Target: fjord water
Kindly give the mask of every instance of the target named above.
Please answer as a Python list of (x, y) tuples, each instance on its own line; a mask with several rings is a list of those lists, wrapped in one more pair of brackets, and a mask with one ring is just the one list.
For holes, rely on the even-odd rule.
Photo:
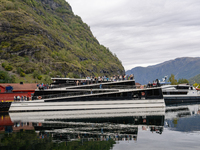
[(39, 112), (0, 114), (0, 149), (44, 149), (89, 149), (102, 149), (107, 150), (111, 149), (115, 150), (128, 149), (197, 149), (200, 145), (200, 104), (189, 104), (191, 105), (171, 106), (162, 109), (143, 111), (145, 110), (122, 110), (118, 109), (114, 110), (99, 110), (68, 112), (63, 111), (57, 112)]

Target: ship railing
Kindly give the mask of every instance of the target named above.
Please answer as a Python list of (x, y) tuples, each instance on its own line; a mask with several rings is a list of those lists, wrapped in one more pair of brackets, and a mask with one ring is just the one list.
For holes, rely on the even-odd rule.
[(132, 85), (102, 85), (104, 84), (96, 85), (95, 84), (91, 86), (76, 86), (71, 89), (92, 89), (90, 88), (95, 89), (134, 89), (138, 86)]
[[(99, 85), (93, 84), (89, 86), (85, 85), (87, 86), (73, 86), (70, 88), (66, 88), (69, 89), (134, 89), (139, 87), (135, 85), (107, 85), (101, 84)], [(57, 87), (57, 89), (60, 88), (65, 88), (63, 87)], [(56, 89), (54, 88), (49, 88), (52, 89)], [(41, 90), (43, 90), (42, 88)]]
[(116, 92), (116, 90), (97, 90), (93, 89), (91, 90), (84, 91), (70, 92), (66, 93), (52, 94), (46, 95), (34, 96), (33, 95), (32, 100), (34, 100), (46, 99), (51, 98), (65, 97), (78, 96), (92, 94), (97, 94), (109, 92)]
[(75, 82), (59, 83), (58, 84), (57, 86), (54, 82), (54, 85), (51, 85), (53, 86), (49, 88), (56, 88), (67, 87), (71, 86), (85, 85), (93, 85), (97, 84), (111, 82), (109, 83), (114, 82), (115, 83), (119, 81), (130, 81), (128, 80), (109, 80), (111, 79), (107, 80), (106, 79), (102, 80), (91, 80), (93, 81), (86, 80), (85, 82), (83, 81), (84, 82), (79, 82), (79, 84), (77, 85), (77, 83)]

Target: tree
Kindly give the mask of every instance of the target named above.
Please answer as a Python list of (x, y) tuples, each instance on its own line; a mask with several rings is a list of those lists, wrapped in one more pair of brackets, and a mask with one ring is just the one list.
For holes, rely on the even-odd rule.
[(172, 73), (170, 77), (169, 78), (170, 83), (171, 81), (171, 85), (177, 85), (177, 80), (175, 79), (175, 75), (173, 74)]
[(0, 71), (0, 79), (5, 80), (8, 75), (8, 73), (3, 71)]
[(36, 70), (33, 72), (33, 76), (35, 79), (38, 78), (39, 75), (40, 77), (41, 73)]
[(44, 84), (51, 84), (52, 82), (51, 77), (47, 75), (46, 75), (42, 81)]
[(199, 84), (198, 83), (194, 83), (193, 86), (195, 87), (199, 87)]
[(189, 84), (189, 81), (186, 79), (182, 79), (184, 78), (178, 80), (178, 84), (184, 84), (182, 83)]
[(10, 81), (11, 83), (15, 83), (15, 80), (16, 76), (15, 75), (11, 75)]
[(20, 75), (21, 77), (25, 77), (25, 73), (23, 72), (21, 72)]
[(0, 83), (14, 83), (15, 81), (15, 76), (13, 75), (11, 76), (7, 73), (9, 72), (3, 71), (0, 70)]
[(10, 71), (14, 68), (10, 65), (7, 65), (5, 68), (6, 71)]
[(42, 78), (42, 75), (40, 75), (36, 78), (39, 80), (43, 79)]

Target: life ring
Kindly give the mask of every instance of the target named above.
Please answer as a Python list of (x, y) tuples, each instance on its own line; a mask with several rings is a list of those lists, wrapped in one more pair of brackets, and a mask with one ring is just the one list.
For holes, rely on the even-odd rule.
[(145, 94), (145, 92), (141, 92), (141, 95), (144, 96)]
[(42, 99), (42, 97), (40, 96), (38, 96), (38, 99)]

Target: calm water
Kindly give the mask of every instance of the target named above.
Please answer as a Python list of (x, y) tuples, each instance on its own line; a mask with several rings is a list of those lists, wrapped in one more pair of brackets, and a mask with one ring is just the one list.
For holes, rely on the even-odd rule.
[(100, 149), (105, 150), (145, 149), (198, 149), (200, 145), (200, 105), (196, 104), (195, 105), (173, 106), (161, 110), (144, 112), (132, 112), (128, 111), (129, 113), (120, 112), (120, 110), (114, 110), (107, 112), (102, 109), (102, 113), (94, 114), (94, 111), (90, 112), (79, 111), (79, 113), (59, 112), (45, 112), (0, 114), (0, 150), (9, 149), (35, 149), (39, 150), (50, 149), (62, 149), (81, 150), (85, 149), (98, 150)]

